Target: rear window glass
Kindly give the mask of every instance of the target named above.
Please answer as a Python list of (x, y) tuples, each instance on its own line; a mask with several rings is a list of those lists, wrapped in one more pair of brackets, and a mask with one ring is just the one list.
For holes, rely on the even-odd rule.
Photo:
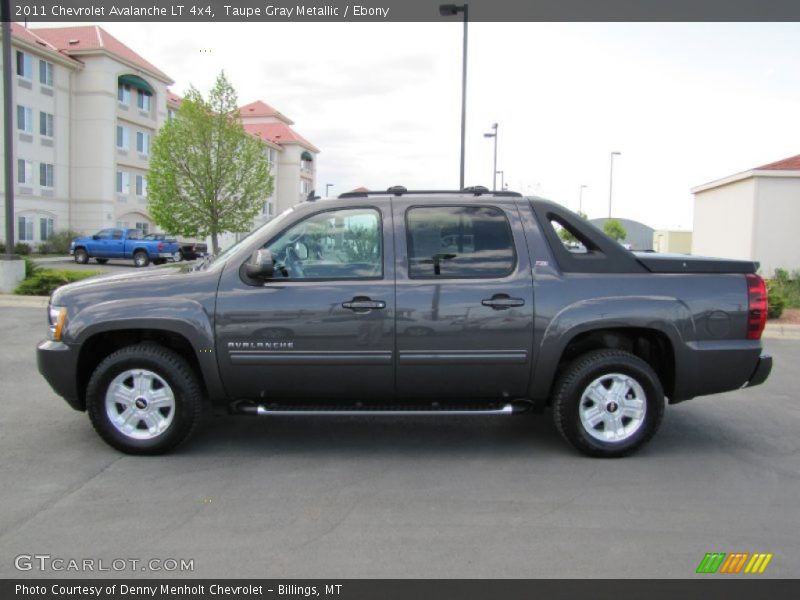
[(409, 260), (408, 266), (410, 278), (495, 278), (507, 276), (513, 271), (516, 261), (511, 230), (504, 213), (497, 208), (476, 206), (411, 207), (407, 213), (407, 241)]

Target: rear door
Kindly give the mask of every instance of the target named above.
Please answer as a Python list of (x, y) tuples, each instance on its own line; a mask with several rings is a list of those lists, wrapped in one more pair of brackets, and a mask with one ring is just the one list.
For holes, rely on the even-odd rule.
[(384, 203), (331, 207), (321, 203), (316, 211), (296, 221), (266, 243), (276, 262), (275, 277), (261, 286), (248, 285), (241, 275), (239, 265), (227, 266), (218, 289), (216, 330), (219, 365), (227, 392), (231, 397), (280, 402), (285, 400), (312, 401), (323, 405), (335, 401), (368, 403), (392, 399), (394, 392), (394, 308), (393, 237), (389, 201), (385, 198)]
[(394, 218), (400, 233), (396, 236), (397, 306), (397, 392), (400, 399), (500, 399), (526, 396), (531, 367), (533, 316), (532, 271), (517, 209), (511, 200), (493, 199), (428, 200), (421, 202), (412, 196), (394, 198)]

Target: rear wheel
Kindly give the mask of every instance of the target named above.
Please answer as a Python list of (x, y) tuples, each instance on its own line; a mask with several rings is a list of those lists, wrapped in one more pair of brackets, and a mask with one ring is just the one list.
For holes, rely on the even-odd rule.
[(138, 268), (139, 267), (145, 267), (149, 265), (150, 261), (148, 254), (143, 250), (139, 250), (134, 253), (133, 258), (134, 265)]
[(580, 356), (569, 365), (556, 384), (553, 399), (553, 417), (560, 434), (577, 449), (590, 456), (613, 458), (632, 453), (652, 438), (660, 425), (664, 411), (664, 393), (657, 375), (647, 363), (630, 353), (616, 350), (599, 350)]
[(87, 264), (89, 260), (89, 256), (85, 249), (81, 248), (75, 250), (74, 257), (74, 261), (78, 264)]
[(189, 365), (179, 354), (155, 344), (145, 343), (124, 348), (112, 354), (102, 361), (91, 376), (87, 389), (87, 410), (95, 430), (112, 447), (129, 454), (159, 454), (169, 451), (188, 437), (199, 420), (202, 408), (202, 391), (196, 375)]

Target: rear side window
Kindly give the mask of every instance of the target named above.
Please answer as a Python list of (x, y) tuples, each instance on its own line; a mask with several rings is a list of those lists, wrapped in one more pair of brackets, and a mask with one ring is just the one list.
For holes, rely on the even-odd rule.
[(407, 241), (409, 260), (408, 268), (410, 278), (496, 278), (508, 276), (515, 267), (516, 259), (510, 226), (503, 212), (497, 208), (477, 206), (440, 206), (436, 207), (414, 207), (407, 210)]

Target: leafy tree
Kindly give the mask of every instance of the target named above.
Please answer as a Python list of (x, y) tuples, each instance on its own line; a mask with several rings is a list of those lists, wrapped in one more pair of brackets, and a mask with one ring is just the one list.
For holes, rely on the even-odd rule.
[(211, 237), (213, 253), (219, 252), (218, 236), (225, 232), (239, 232), (249, 230), (273, 189), (273, 179), (263, 143), (245, 131), (239, 118), (236, 93), (222, 71), (206, 99), (192, 86), (186, 94), (174, 118), (164, 125), (154, 139), (148, 184), (149, 196), (149, 211), (154, 221), (170, 234), (196, 237)]
[(623, 240), (627, 237), (627, 232), (620, 222), (616, 219), (610, 219), (604, 222), (603, 229), (604, 233), (616, 241), (619, 242)]
[[(569, 244), (573, 244), (578, 242), (574, 235), (565, 228), (561, 227), (558, 230), (558, 234), (562, 242)], [(581, 210), (576, 213), (585, 220), (588, 219), (587, 214), (582, 212)]]

